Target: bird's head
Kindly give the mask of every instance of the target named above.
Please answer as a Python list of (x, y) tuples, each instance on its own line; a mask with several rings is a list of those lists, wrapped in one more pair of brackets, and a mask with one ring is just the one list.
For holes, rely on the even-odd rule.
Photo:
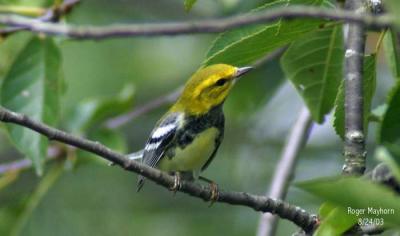
[(186, 84), (181, 96), (176, 105), (180, 108), (192, 114), (197, 115), (204, 114), (212, 108), (223, 103), (238, 78), (249, 71), (252, 67), (236, 67), (225, 64), (216, 64), (202, 68), (193, 75)]

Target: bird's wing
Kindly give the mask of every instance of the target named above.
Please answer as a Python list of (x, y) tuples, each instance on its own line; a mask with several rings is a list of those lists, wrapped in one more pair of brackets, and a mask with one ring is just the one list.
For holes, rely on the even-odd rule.
[[(158, 124), (153, 130), (145, 146), (143, 154), (142, 163), (143, 163), (154, 168), (160, 160), (166, 150), (173, 140), (175, 136), (176, 132), (180, 125), (183, 115), (180, 113), (170, 113), (162, 119)], [(139, 175), (138, 184), (138, 192), (143, 185), (145, 177)]]
[(161, 158), (169, 144), (171, 143), (175, 136), (177, 130), (179, 126), (181, 117), (180, 113), (172, 113), (164, 117), (154, 129), (151, 134), (145, 146), (143, 156), (143, 163), (148, 165), (152, 167), (155, 167)]

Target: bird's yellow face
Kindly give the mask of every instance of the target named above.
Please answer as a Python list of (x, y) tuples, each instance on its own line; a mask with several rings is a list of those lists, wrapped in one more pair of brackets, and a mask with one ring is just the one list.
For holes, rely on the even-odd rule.
[(198, 70), (190, 79), (187, 83), (179, 100), (176, 106), (179, 106), (191, 114), (196, 115), (203, 114), (210, 110), (213, 107), (223, 103), (236, 81), (239, 77), (249, 71), (252, 67), (244, 67), (240, 68), (224, 64), (216, 64)]

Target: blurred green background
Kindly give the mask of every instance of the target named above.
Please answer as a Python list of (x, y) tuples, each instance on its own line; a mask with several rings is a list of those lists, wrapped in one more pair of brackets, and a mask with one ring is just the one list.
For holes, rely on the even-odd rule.
[[(73, 168), (68, 165), (61, 166), (66, 171), (57, 172), (57, 163), (52, 162), (46, 166), (44, 177), (38, 178), (32, 170), (23, 171), (15, 182), (0, 190), (0, 235), (18, 234), (23, 235), (192, 235), (255, 235), (260, 214), (248, 208), (215, 203), (211, 208), (206, 203), (179, 193), (175, 196), (164, 188), (157, 186), (149, 181), (140, 193), (136, 193), (136, 175), (116, 167), (110, 167), (85, 153), (79, 153)], [(89, 99), (102, 99), (116, 97), (124, 87), (133, 84), (135, 88), (134, 105), (139, 106), (147, 101), (168, 93), (183, 83), (202, 63), (215, 35), (196, 35), (192, 36), (115, 39), (100, 41), (59, 40), (62, 51), (63, 65), (67, 87), (61, 106), (62, 117), (60, 126), (66, 128), (75, 108)], [(218, 183), (221, 189), (251, 192), (262, 195), (267, 189), (289, 130), (302, 106), (302, 102), (295, 90), (283, 76), (277, 59), (263, 65), (238, 83), (225, 105), (226, 121), (226, 135), (216, 159), (203, 174)], [(267, 1), (255, 0), (199, 0), (190, 13), (185, 13), (182, 0), (160, 0), (156, 1), (136, 0), (84, 0), (67, 18), (68, 23), (101, 25), (116, 22), (158, 22), (226, 16), (247, 11)], [(341, 141), (332, 128), (330, 115), (324, 125), (314, 125), (309, 142), (301, 154), (294, 181), (339, 174), (342, 166)], [(151, 129), (162, 113), (166, 111), (167, 106), (162, 106), (154, 111), (138, 117), (119, 129), (124, 141), (117, 145), (122, 151), (131, 152), (141, 149)], [(291, 186), (286, 200), (313, 212), (317, 211), (321, 201)], [(379, 82), (374, 104), (379, 104), (384, 100), (388, 88), (392, 83), (386, 68), (379, 66), (378, 74)], [(5, 135), (0, 133), (0, 163), (24, 158), (14, 149)], [(297, 230), (293, 223), (281, 220), (277, 235), (289, 235)], [(46, 5), (46, 1), (4, 1), (0, 4), (17, 4), (27, 6)], [(6, 65), (11, 58), (6, 58), (1, 64)], [(372, 126), (370, 136), (375, 133)]]

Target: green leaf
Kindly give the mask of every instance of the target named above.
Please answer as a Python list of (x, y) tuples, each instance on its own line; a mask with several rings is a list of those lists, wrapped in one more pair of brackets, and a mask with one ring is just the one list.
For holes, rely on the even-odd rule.
[(89, 99), (77, 105), (74, 110), (71, 114), (67, 121), (67, 130), (74, 133), (82, 134), (92, 127), (100, 123), (109, 118), (128, 111), (132, 109), (133, 105), (135, 91), (133, 85), (130, 84), (125, 86), (115, 97)]
[(375, 154), (376, 159), (384, 163), (388, 166), (390, 171), (398, 182), (400, 182), (400, 155), (397, 157), (399, 158), (395, 158), (386, 147), (381, 146), (376, 149)]
[(190, 11), (196, 2), (198, 0), (184, 0), (184, 3), (185, 11), (188, 12)]
[(399, 81), (391, 92), (389, 96), (388, 103), (388, 107), (383, 119), (379, 132), (378, 139), (380, 143), (384, 144), (388, 143), (389, 144), (395, 144), (400, 145), (400, 83)]
[(329, 202), (325, 202), (322, 204), (321, 205), (319, 209), (318, 214), (321, 219), (325, 219), (336, 207), (335, 205)]
[(16, 33), (9, 36), (6, 39), (2, 39), (2, 40), (0, 44), (0, 85), (5, 76), (10, 68), (12, 64), (20, 52), (32, 38), (32, 34), (25, 32), (19, 32), (21, 33)]
[(296, 89), (302, 97), (311, 113), (314, 120), (319, 123), (324, 122), (324, 116), (332, 109), (342, 75), (343, 51), (342, 28), (336, 24), (336, 26), (324, 28), (308, 36), (306, 40), (298, 40), (292, 44), (281, 59), (281, 64), (284, 71), (289, 80), (293, 83)]
[(339, 236), (341, 235), (353, 226), (357, 221), (357, 217), (353, 215), (347, 214), (346, 210), (344, 208), (338, 207), (330, 211), (328, 215), (321, 222), (314, 235), (317, 236)]
[[(364, 113), (364, 126), (365, 134), (369, 133), (368, 132), (368, 123), (370, 115), (371, 109), (371, 105), (373, 97), (376, 87), (376, 55), (372, 54), (364, 57), (364, 76), (363, 91), (364, 101), (363, 105)], [(334, 127), (337, 134), (344, 140), (345, 127), (344, 123), (345, 123), (344, 95), (345, 94), (344, 83), (344, 79), (339, 87), (339, 91), (337, 95), (335, 103), (334, 122)]]
[(385, 8), (390, 13), (391, 17), (393, 17), (396, 24), (398, 30), (400, 27), (400, 15), (398, 14), (400, 9), (400, 1), (396, 0), (386, 0), (384, 1), (383, 1)]
[[(339, 206), (345, 209), (349, 215), (355, 216), (359, 218), (364, 217), (383, 218), (384, 220), (385, 226), (400, 226), (400, 218), (397, 216), (400, 211), (400, 197), (394, 193), (391, 189), (371, 182), (364, 179), (353, 177), (337, 177), (333, 178), (325, 178), (299, 183), (296, 185), (304, 190), (313, 194), (323, 199)], [(364, 214), (356, 215), (350, 211), (352, 209), (364, 209)], [(379, 209), (388, 210), (389, 213), (383, 214), (384, 213), (378, 214)]]
[[(59, 102), (61, 62), (61, 56), (57, 47), (50, 38), (41, 39), (37, 37), (33, 37), (29, 42), (24, 49), (22, 49), (4, 79), (1, 90), (1, 102), (3, 106), (11, 110), (24, 114), (37, 121), (52, 125), (56, 123), (59, 113)], [(38, 174), (42, 174), (43, 162), (46, 156), (48, 140), (35, 132), (22, 127), (11, 124), (7, 126), (10, 137), (18, 149), (32, 160)]]
[(386, 31), (383, 41), (384, 50), (386, 58), (394, 78), (400, 79), (400, 49), (398, 43), (400, 39), (398, 39), (398, 36), (396, 32), (392, 30), (391, 30), (387, 32)]
[[(259, 67), (253, 72), (246, 75), (246, 78), (240, 80), (232, 93), (227, 100), (224, 106), (224, 110), (227, 117), (237, 118), (237, 122), (247, 122), (250, 114), (254, 113), (259, 108), (265, 105), (266, 102), (275, 95), (276, 91), (284, 82), (282, 73), (279, 67), (278, 61), (274, 60), (266, 65)], [(268, 75), (268, 80), (265, 76)]]
[[(286, 21), (280, 20), (274, 23), (244, 27), (226, 32), (219, 35), (214, 42), (207, 54), (206, 59), (203, 63), (205, 65), (220, 63), (225, 63), (240, 66), (247, 65), (262, 57), (276, 49), (286, 45), (291, 42), (299, 38), (307, 33), (316, 29), (321, 25), (323, 21), (319, 20), (302, 19)], [(320, 6), (323, 0), (278, 0), (254, 10), (257, 11), (279, 7), (289, 6), (297, 4)]]

